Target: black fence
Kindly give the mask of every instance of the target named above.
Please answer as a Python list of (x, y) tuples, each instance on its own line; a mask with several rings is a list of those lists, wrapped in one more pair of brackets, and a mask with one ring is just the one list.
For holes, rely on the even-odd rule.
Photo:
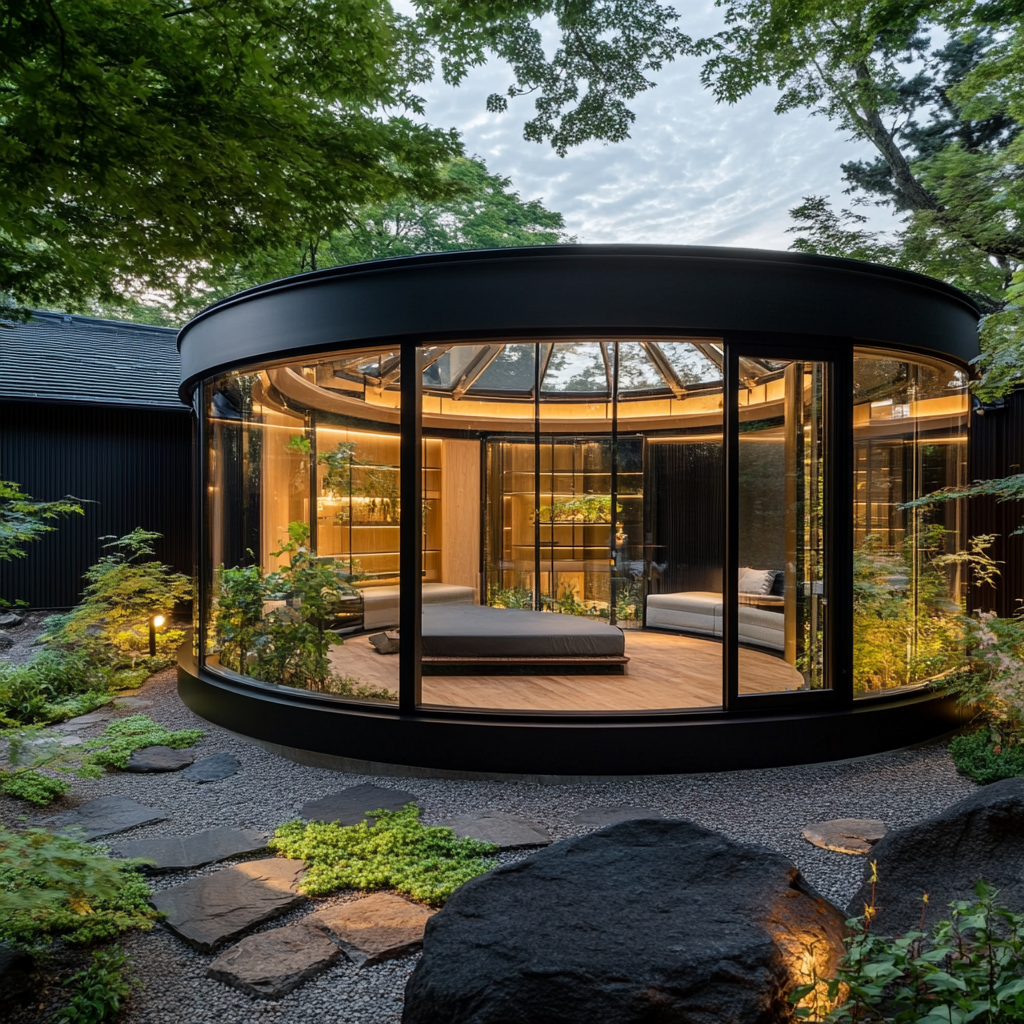
[(36, 500), (53, 500), (70, 494), (87, 502), (84, 516), (73, 516), (59, 522), (57, 531), (27, 546), (27, 557), (0, 563), (0, 596), (9, 601), (23, 599), (36, 609), (69, 608), (78, 601), (83, 585), (82, 574), (102, 553), (101, 535), (123, 535), (138, 526), (164, 534), (156, 544), (156, 556), (179, 571), (191, 574), (191, 424), (188, 412), (145, 408), (120, 408), (0, 401), (0, 478), (17, 482)]

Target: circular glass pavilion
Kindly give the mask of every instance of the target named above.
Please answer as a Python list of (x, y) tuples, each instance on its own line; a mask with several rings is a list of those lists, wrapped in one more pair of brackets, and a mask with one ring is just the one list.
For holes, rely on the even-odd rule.
[(195, 640), (178, 673), (183, 699), (206, 718), (284, 748), (425, 770), (543, 775), (596, 775), (762, 766), (841, 758), (921, 741), (958, 725), (956, 708), (938, 686), (961, 650), (956, 620), (966, 587), (949, 555), (966, 543), (960, 504), (912, 504), (933, 491), (967, 481), (967, 361), (976, 354), (976, 307), (961, 293), (928, 278), (849, 261), (746, 250), (634, 246), (575, 246), (449, 254), (349, 266), (269, 284), (218, 303), (180, 333), (186, 395), (196, 413), (197, 589)]

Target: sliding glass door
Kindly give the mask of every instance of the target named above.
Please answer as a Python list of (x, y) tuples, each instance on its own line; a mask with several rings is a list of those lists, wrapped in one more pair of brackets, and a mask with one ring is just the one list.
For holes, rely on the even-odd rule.
[(734, 346), (729, 359), (733, 411), (729, 484), (734, 499), (730, 503), (730, 568), (725, 585), (726, 639), (730, 654), (726, 676), (730, 707), (782, 700), (779, 695), (826, 694), (835, 688), (831, 597), (835, 591), (831, 554), (835, 534), (849, 516), (838, 515), (832, 487), (836, 446), (834, 426), (837, 361), (821, 359), (821, 352)]

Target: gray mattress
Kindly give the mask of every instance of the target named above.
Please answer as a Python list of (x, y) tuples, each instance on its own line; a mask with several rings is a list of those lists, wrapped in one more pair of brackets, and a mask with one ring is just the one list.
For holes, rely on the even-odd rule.
[(460, 605), (428, 605), (423, 608), (422, 650), (424, 656), (466, 658), (593, 657), (619, 657), (624, 655), (624, 636), (620, 629), (598, 620), (554, 613)]

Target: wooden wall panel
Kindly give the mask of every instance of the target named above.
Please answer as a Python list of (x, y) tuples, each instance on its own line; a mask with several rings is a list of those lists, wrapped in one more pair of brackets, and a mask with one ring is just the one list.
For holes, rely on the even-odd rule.
[(441, 462), (442, 491), (441, 509), (442, 525), (442, 582), (471, 587), (475, 590), (477, 603), (480, 599), (480, 530), (481, 508), (480, 469), (481, 450), (480, 442), (471, 440), (445, 439), (442, 444)]

